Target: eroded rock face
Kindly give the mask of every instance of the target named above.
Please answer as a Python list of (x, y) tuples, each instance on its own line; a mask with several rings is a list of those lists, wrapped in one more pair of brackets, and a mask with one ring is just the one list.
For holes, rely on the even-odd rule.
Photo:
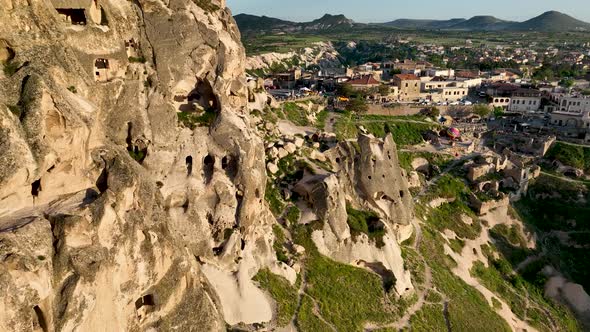
[[(253, 130), (246, 109), (247, 102), (244, 75), (244, 53), (233, 18), (223, 0), (203, 2), (186, 0), (154, 1), (127, 1), (99, 0), (83, 26), (68, 8), (54, 8), (51, 1), (0, 0), (0, 40), (10, 48), (14, 73), (0, 78), (0, 280), (0, 292), (7, 295), (0, 299), (0, 330), (30, 330), (32, 326), (47, 331), (91, 331), (97, 328), (114, 331), (138, 331), (156, 327), (163, 330), (225, 330), (226, 308), (202, 268), (205, 264), (232, 274), (235, 284), (247, 284), (260, 266), (277, 264), (272, 253), (272, 217), (263, 203), (265, 178), (264, 152), (261, 140)], [(215, 118), (210, 125), (181, 122), (177, 119), (206, 114)], [(265, 317), (249, 317), (230, 312), (233, 321), (265, 321)], [(67, 0), (55, 4), (67, 7)]]
[[(400, 227), (407, 227), (413, 217), (413, 203), (406, 179), (399, 165), (396, 146), (391, 135), (378, 139), (370, 135), (359, 135), (358, 147), (348, 142), (342, 143), (326, 153), (338, 170), (336, 174), (316, 176), (304, 179), (296, 186), (296, 190), (308, 200), (318, 218), (325, 221), (323, 229), (313, 232), (313, 240), (321, 253), (338, 261), (364, 267), (378, 265), (382, 270), (395, 275), (395, 291), (400, 295), (408, 294), (413, 289), (410, 273), (405, 270), (400, 247), (397, 240)], [(347, 205), (357, 209), (376, 212), (384, 224), (384, 234), (380, 246), (364, 234), (353, 236), (347, 221)]]

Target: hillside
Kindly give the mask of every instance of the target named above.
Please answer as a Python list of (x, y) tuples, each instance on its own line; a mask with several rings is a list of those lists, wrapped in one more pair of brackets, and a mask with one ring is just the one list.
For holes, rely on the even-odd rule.
[(529, 20), (514, 25), (510, 27), (511, 30), (556, 32), (571, 31), (590, 31), (590, 24), (574, 18), (566, 14), (555, 11), (549, 11)]
[(443, 20), (438, 20), (416, 19), (400, 19), (393, 21), (385, 23), (382, 25), (403, 29), (444, 29), (449, 28), (466, 20), (462, 18), (455, 18), (457, 19)]
[(461, 22), (450, 27), (450, 29), (468, 30), (485, 31), (495, 31), (508, 29), (514, 22), (505, 21), (492, 16), (476, 16), (463, 22)]
[(264, 16), (260, 16), (245, 14), (239, 14), (234, 17), (241, 32), (245, 34), (261, 32), (267, 33), (270, 32), (310, 32), (326, 30), (330, 30), (344, 28), (350, 28), (354, 26), (364, 26), (364, 24), (359, 24), (348, 18), (343, 15), (334, 15), (326, 14), (320, 18), (309, 22), (293, 22)]
[(260, 30), (277, 29), (284, 28), (293, 27), (297, 25), (297, 23), (278, 19), (265, 16), (258, 16), (246, 14), (241, 14), (234, 16), (234, 18), (239, 27), (241, 31), (256, 30)]
[(528, 31), (551, 32), (584, 31), (590, 31), (590, 24), (576, 19), (566, 14), (555, 11), (550, 11), (523, 22), (516, 22), (504, 20), (491, 16), (475, 16), (469, 19), (457, 18), (446, 20), (416, 19), (400, 19), (384, 23), (372, 24), (364, 24), (356, 23), (343, 15), (333, 15), (327, 14), (320, 18), (309, 22), (292, 22), (268, 17), (243, 14), (236, 15), (235, 19), (241, 31), (246, 34), (258, 32), (315, 32), (338, 29), (365, 29), (377, 25), (393, 29), (420, 30), (455, 30), (478, 31)]

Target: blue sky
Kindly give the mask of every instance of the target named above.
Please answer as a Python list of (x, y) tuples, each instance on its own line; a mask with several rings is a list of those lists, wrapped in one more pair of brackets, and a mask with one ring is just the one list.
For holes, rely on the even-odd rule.
[(510, 20), (526, 20), (549, 10), (555, 10), (563, 12), (585, 21), (590, 21), (590, 0), (494, 0), (490, 1), (470, 0), (358, 0), (227, 0), (227, 4), (232, 10), (233, 14), (245, 13), (257, 15), (263, 15), (297, 21), (307, 21), (315, 19), (326, 13), (335, 14), (343, 14), (359, 22), (382, 22), (389, 21), (399, 18), (417, 18), (444, 19), (462, 17), (468, 18), (475, 15), (493, 15), (499, 18)]

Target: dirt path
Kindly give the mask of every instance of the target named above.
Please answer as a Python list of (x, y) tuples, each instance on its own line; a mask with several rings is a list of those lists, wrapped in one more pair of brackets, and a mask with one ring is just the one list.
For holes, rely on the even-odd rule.
[(564, 176), (560, 176), (543, 171), (541, 171), (542, 174), (547, 176), (565, 181), (575, 183), (586, 185), (590, 184), (590, 181), (586, 180), (577, 180), (569, 178)]

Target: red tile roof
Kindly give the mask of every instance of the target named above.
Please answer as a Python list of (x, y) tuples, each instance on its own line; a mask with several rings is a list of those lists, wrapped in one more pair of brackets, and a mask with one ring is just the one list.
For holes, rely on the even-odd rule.
[(346, 83), (353, 85), (379, 85), (380, 83), (379, 81), (375, 80), (373, 76), (371, 75), (367, 75), (360, 78), (354, 79)]
[(394, 76), (402, 81), (407, 80), (419, 80), (419, 79), (416, 75), (412, 74), (398, 74)]

